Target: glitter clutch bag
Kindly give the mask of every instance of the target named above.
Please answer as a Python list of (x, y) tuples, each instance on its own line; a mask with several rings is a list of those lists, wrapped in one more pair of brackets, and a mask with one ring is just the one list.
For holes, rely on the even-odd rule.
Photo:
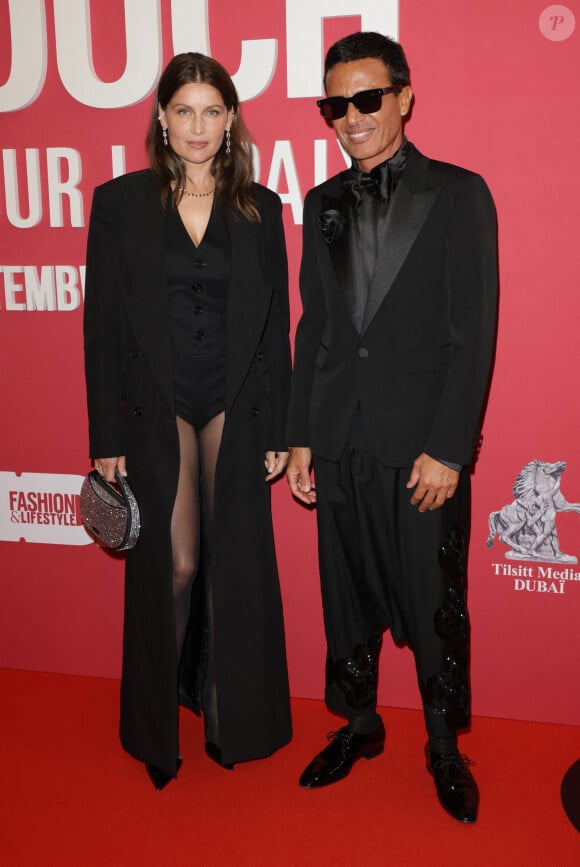
[(99, 545), (117, 551), (124, 551), (134, 547), (138, 539), (141, 525), (139, 508), (134, 495), (126, 479), (117, 472), (115, 474), (116, 484), (112, 484), (104, 480), (97, 471), (93, 470), (84, 479), (80, 494), (80, 510), (83, 523), (87, 531)]

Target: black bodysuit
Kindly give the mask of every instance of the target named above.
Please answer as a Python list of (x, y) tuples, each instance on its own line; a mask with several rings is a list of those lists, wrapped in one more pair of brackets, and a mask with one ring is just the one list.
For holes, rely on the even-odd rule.
[(197, 248), (191, 239), (176, 209), (168, 201), (167, 210), (165, 248), (173, 353), (176, 414), (199, 430), (225, 408), (226, 328), (227, 294), (231, 261), (228, 229), (223, 209), (219, 203), (213, 209), (204, 235)]

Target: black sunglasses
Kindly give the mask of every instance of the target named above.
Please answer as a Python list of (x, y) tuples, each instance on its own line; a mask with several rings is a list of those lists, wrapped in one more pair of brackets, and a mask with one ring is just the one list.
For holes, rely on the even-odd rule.
[(334, 120), (339, 119), (345, 116), (347, 112), (349, 102), (352, 102), (358, 111), (363, 114), (367, 114), (375, 112), (380, 109), (382, 102), (382, 96), (391, 93), (398, 93), (403, 89), (402, 85), (383, 87), (359, 92), (349, 98), (341, 96), (329, 97), (317, 100), (317, 104), (320, 109), (322, 116), (327, 120)]

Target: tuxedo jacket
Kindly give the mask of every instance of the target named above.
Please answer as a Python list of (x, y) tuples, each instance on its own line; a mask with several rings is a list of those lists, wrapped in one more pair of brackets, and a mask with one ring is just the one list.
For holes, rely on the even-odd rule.
[(383, 465), (409, 467), (422, 451), (438, 459), (468, 466), (480, 436), (480, 419), (486, 392), (494, 346), (497, 291), (497, 235), (495, 209), (488, 188), (480, 176), (456, 166), (423, 157), (412, 145), (404, 171), (389, 204), (378, 245), (378, 255), (361, 324), (353, 321), (352, 287), (348, 284), (349, 252), (352, 248), (352, 209), (343, 189), (341, 173), (310, 191), (305, 200), (300, 287), (303, 309), (297, 332), (289, 417), (288, 440), (290, 446), (309, 446), (314, 454), (329, 460), (339, 460), (358, 404), (371, 449)]

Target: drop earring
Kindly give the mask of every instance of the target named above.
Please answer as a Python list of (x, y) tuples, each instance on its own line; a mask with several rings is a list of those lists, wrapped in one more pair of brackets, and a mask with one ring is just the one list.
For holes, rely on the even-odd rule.
[(163, 140), (164, 146), (167, 146), (168, 144), (168, 136), (167, 129), (165, 128), (162, 129)]
[(226, 156), (230, 156), (231, 152), (231, 137), (230, 130), (226, 128)]

